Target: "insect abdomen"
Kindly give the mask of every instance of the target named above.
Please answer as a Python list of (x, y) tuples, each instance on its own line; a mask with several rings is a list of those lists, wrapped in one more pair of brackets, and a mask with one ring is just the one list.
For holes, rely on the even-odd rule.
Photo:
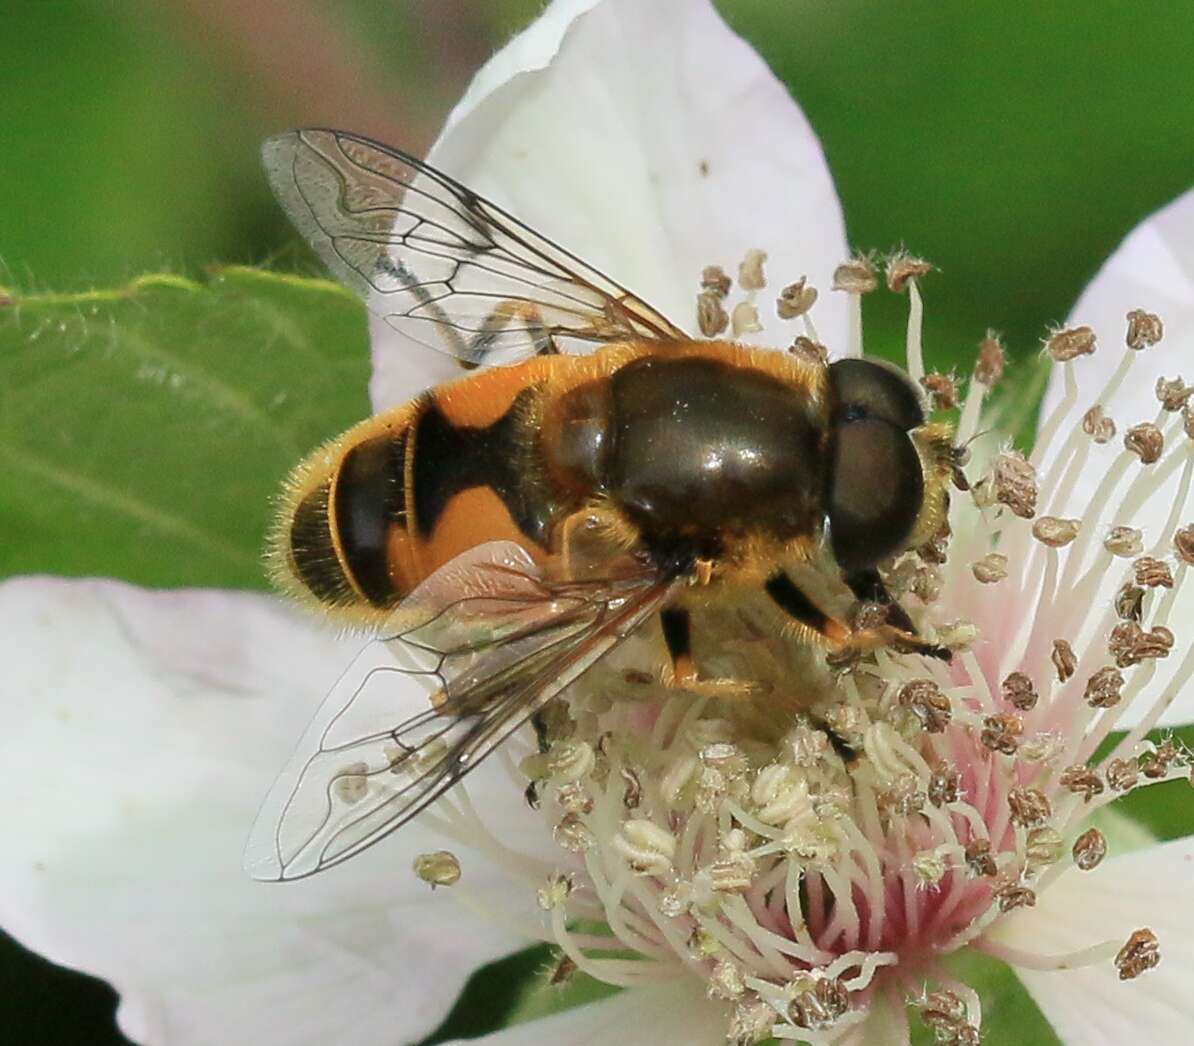
[(477, 375), (359, 424), (309, 457), (289, 478), (268, 555), (275, 580), (287, 592), (338, 616), (365, 623), (382, 618), (430, 573), (462, 552), (486, 541), (513, 539), (533, 551), (545, 549), (557, 506), (533, 468), (531, 438), (536, 391), (510, 369)]
[(266, 555), (275, 583), (290, 594), (325, 611), (343, 611), (348, 618), (361, 619), (389, 607), (417, 581), (406, 533), (409, 512), (407, 482), (411, 429), (418, 423), (418, 401), (364, 422), (317, 450), (293, 471), (284, 488), (282, 502)]

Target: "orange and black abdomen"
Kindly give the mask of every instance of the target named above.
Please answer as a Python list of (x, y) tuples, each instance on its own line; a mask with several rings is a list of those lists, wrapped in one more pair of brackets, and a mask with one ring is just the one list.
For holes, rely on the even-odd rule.
[(382, 617), (420, 582), (458, 554), (487, 541), (515, 540), (536, 555), (547, 552), (552, 525), (565, 509), (552, 494), (537, 463), (535, 441), (541, 391), (554, 362), (546, 359), (474, 375), (429, 392), (406, 405), (366, 420), (311, 455), (290, 477), (269, 552), (274, 579), (289, 593), (341, 616), (365, 622)]
[(784, 354), (718, 342), (613, 344), (587, 356), (546, 356), (469, 375), (358, 425), (316, 452), (290, 476), (269, 552), (274, 578), (283, 589), (335, 616), (366, 623), (382, 620), (411, 590), (441, 566), (479, 544), (500, 540), (517, 542), (538, 560), (561, 551), (564, 519), (594, 505), (616, 520), (614, 544), (633, 542), (662, 562), (692, 557), (713, 558), (757, 540), (783, 545), (815, 537), (821, 524), (826, 435), (824, 369), (801, 364)]

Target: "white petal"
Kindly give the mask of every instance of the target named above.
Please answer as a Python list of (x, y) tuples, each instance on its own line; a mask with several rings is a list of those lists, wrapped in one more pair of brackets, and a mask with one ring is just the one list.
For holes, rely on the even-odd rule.
[[(467, 91), (448, 117), (441, 140), (484, 99), (519, 74), (542, 69), (554, 58), (564, 34), (575, 18), (589, 9), (600, 0), (555, 0), (529, 26), (489, 59), (473, 79)], [(402, 403), (431, 386), (461, 376), (463, 370), (450, 358), (404, 338), (371, 311), (369, 318), (370, 336), (375, 367), (370, 383), (371, 398), (376, 411)], [(443, 164), (434, 147), (428, 158), (438, 164)]]
[[(774, 316), (774, 299), (784, 285), (805, 275), (822, 293), (813, 315), (820, 335), (835, 351), (844, 344), (847, 302), (829, 289), (832, 270), (847, 253), (842, 212), (818, 140), (798, 107), (753, 49), (729, 30), (708, 0), (605, 0), (583, 14), (586, 3), (553, 4), (549, 26), (537, 23), (485, 68), (429, 157), (431, 161), (635, 292), (686, 330), (695, 330), (695, 303), (702, 267), (720, 263), (732, 276), (748, 248), (767, 250), (769, 284), (757, 299), (764, 330), (754, 338), (759, 344), (786, 345), (803, 329)], [(378, 339), (375, 324), (373, 397), (375, 408), (406, 400), (430, 374), (427, 363), (390, 339)], [(460, 373), (449, 363), (443, 374)]]
[[(1173, 561), (1173, 529), (1194, 522), (1194, 496), (1182, 491), (1184, 471), (1194, 447), (1181, 428), (1181, 414), (1164, 414), (1160, 425), (1170, 427), (1164, 458), (1149, 467), (1126, 455), (1122, 437), (1129, 427), (1143, 421), (1156, 422), (1161, 411), (1154, 392), (1158, 377), (1194, 379), (1190, 361), (1194, 345), (1194, 190), (1181, 197), (1140, 224), (1115, 251), (1083, 293), (1068, 320), (1069, 325), (1090, 325), (1098, 336), (1096, 354), (1054, 368), (1040, 417), (1046, 420), (1065, 397), (1064, 367), (1071, 368), (1077, 394), (1042, 459), (1047, 470), (1057, 459), (1060, 448), (1089, 408), (1098, 402), (1117, 425), (1116, 438), (1099, 447), (1082, 435), (1080, 444), (1090, 452), (1072, 480), (1072, 495), (1040, 508), (1048, 514), (1082, 519), (1097, 530), (1094, 550), (1111, 524), (1131, 525), (1143, 531), (1146, 552)], [(1183, 624), (1194, 618), (1194, 587), (1188, 582), (1180, 587), (1167, 622), (1178, 638), (1170, 657), (1159, 664), (1147, 692), (1160, 695), (1167, 686), (1184, 678), (1180, 667), (1192, 637)], [(1160, 315), (1166, 327), (1161, 343), (1136, 353), (1125, 348), (1126, 313), (1138, 308)], [(1125, 560), (1116, 560), (1100, 572), (1101, 584), (1089, 605), (1105, 608), (1132, 569)], [(1194, 687), (1180, 686), (1161, 721), (1162, 726), (1194, 721)], [(1097, 491), (1119, 458), (1129, 462), (1125, 475), (1111, 494)], [(1130, 352), (1131, 365), (1117, 393), (1107, 397), (1102, 394), (1109, 378)], [(1151, 704), (1142, 698), (1126, 708), (1120, 726), (1135, 725)], [(1125, 504), (1124, 492), (1139, 479), (1148, 495)], [(1156, 623), (1149, 618), (1164, 593), (1157, 592), (1146, 605), (1146, 626)], [(1098, 507), (1106, 510), (1102, 520), (1096, 519)]]
[(723, 1046), (728, 1019), (725, 1009), (705, 999), (697, 978), (684, 977), (658, 986), (623, 990), (605, 999), (534, 1021), (517, 1025), (478, 1039), (456, 1040), (454, 1046), (461, 1046), (465, 1043), (492, 1046), (594, 1046), (616, 1042), (639, 1044), (683, 1044), (687, 1046)]
[(997, 923), (992, 936), (1002, 944), (1045, 955), (1060, 955), (1107, 939), (1125, 941), (1136, 928), (1148, 927), (1159, 937), (1161, 965), (1132, 981), (1121, 982), (1110, 959), (1095, 966), (1062, 972), (1043, 972), (1017, 968), (1017, 973), (1064, 1042), (1112, 1046), (1127, 1042), (1154, 1043), (1191, 1041), (1186, 1036), (1194, 1036), (1194, 1012), (1190, 1004), (1190, 984), (1194, 976), (1194, 906), (1190, 906), (1190, 886), (1194, 873), (1194, 839), (1185, 838), (1109, 860), (1093, 872), (1083, 873), (1071, 868), (1040, 896), (1035, 908), (1021, 910)]
[(490, 58), (474, 77), (468, 88), (447, 119), (442, 138), (492, 93), (520, 74), (540, 70), (546, 67), (556, 55), (565, 34), (574, 20), (595, 6), (601, 0), (552, 0), (533, 22)]
[[(416, 823), (393, 841), (331, 873), (285, 887), (250, 881), (240, 868), (240, 853), (257, 804), (313, 707), (358, 644), (322, 634), (263, 596), (209, 592), (150, 593), (115, 583), (28, 579), (0, 585), (0, 631), (5, 637), (0, 758), (8, 785), (4, 793), (5, 844), (0, 854), (0, 922), (23, 943), (57, 961), (109, 979), (123, 995), (118, 1019), (127, 1035), (146, 1043), (369, 1043), (420, 1038), (442, 1018), (469, 972), (479, 963), (524, 943), (464, 912), (446, 889), (432, 894), (409, 872), (412, 853), (442, 847), (443, 839)], [(487, 868), (465, 862), (465, 880), (484, 890)]]

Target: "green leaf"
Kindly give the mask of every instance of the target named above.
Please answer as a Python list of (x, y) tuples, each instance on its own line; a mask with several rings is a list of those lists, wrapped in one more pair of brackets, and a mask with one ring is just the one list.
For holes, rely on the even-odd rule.
[(148, 585), (263, 586), (259, 557), (273, 494), (288, 470), (315, 446), (369, 412), (367, 338), (363, 307), (345, 290), (331, 282), (228, 267), (201, 284), (171, 275), (145, 276), (122, 288), (75, 294), (0, 293), (0, 506), (7, 539), (0, 548), (0, 576), (40, 571), (71, 575), (102, 574)]

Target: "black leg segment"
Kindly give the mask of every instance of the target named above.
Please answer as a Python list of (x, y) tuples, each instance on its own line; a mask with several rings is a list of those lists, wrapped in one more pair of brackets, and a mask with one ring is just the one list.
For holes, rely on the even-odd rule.
[(691, 657), (690, 615), (687, 610), (673, 607), (661, 611), (661, 622), (664, 638), (673, 662), (680, 662)]
[(845, 583), (859, 600), (874, 603), (887, 608), (887, 619), (889, 624), (902, 631), (916, 636), (917, 631), (913, 622), (902, 606), (891, 595), (876, 569), (869, 568), (848, 573), (844, 577)]
[(784, 572), (780, 571), (772, 575), (765, 584), (765, 590), (775, 603), (789, 615), (822, 635), (826, 635), (830, 624), (830, 618), (812, 603)]

